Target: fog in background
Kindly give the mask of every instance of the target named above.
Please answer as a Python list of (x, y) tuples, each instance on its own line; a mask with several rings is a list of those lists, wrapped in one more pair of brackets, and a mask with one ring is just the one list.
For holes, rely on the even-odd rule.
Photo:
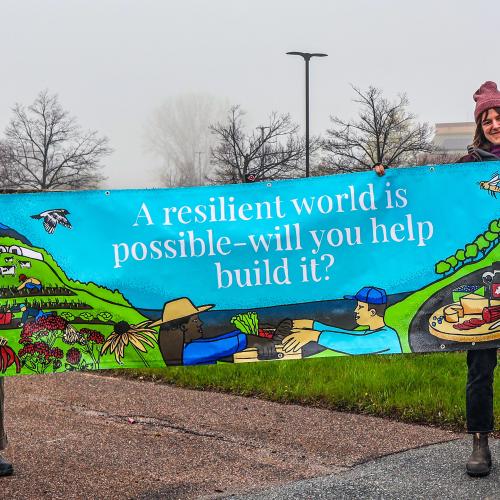
[(59, 94), (61, 104), (74, 115), (83, 127), (95, 129), (109, 137), (114, 152), (105, 162), (106, 187), (120, 188), (153, 186), (158, 183), (159, 160), (145, 151), (145, 126), (152, 113), (166, 98), (190, 92), (210, 94), (247, 110), (248, 125), (252, 127), (265, 123), (270, 111), (289, 112), (300, 125), (304, 125), (304, 64), (301, 58), (284, 55), (288, 51), (326, 52), (330, 57), (311, 60), (311, 134), (322, 134), (328, 127), (331, 113), (348, 118), (357, 112), (350, 83), (362, 88), (372, 85), (382, 88), (388, 98), (405, 91), (410, 99), (410, 110), (417, 114), (420, 121), (437, 122), (473, 120), (472, 94), (484, 80), (500, 80), (498, 57), (498, 22), (500, 15), (500, 2), (453, 0), (406, 2), (391, 0), (308, 1), (284, 0), (143, 0), (139, 1), (109, 0), (0, 0), (2, 71), (0, 99), (0, 130), (7, 125), (14, 102), (30, 104), (41, 89)]

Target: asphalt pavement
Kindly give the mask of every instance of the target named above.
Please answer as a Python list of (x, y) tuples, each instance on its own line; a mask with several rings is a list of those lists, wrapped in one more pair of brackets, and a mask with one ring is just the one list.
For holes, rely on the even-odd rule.
[[(475, 500), (500, 499), (500, 469), (495, 465), (492, 472), (487, 478), (470, 478), (464, 471), (464, 459), (470, 451), (470, 438), (418, 448), (372, 460), (339, 473), (271, 488), (245, 495), (232, 496), (232, 498), (251, 500), (318, 499), (358, 500), (437, 499)], [(493, 454), (500, 458), (500, 441), (494, 440), (491, 444)]]
[[(205, 391), (189, 390), (151, 382), (87, 373), (68, 373), (51, 375), (10, 377), (6, 379), (6, 423), (10, 444), (7, 455), (14, 463), (15, 475), (0, 479), (0, 499), (143, 499), (218, 498), (250, 494), (262, 498), (405, 498), (497, 498), (499, 470), (489, 478), (481, 480), (468, 479), (463, 469), (469, 450), (463, 435), (436, 428), (402, 423), (397, 421), (297, 405), (285, 405), (257, 399)], [(495, 455), (500, 458), (500, 446), (495, 442)]]

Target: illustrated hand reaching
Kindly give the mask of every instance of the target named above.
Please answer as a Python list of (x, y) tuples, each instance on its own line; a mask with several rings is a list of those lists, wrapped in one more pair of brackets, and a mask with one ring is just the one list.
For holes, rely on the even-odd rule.
[(317, 342), (320, 332), (316, 330), (301, 328), (297, 329), (293, 329), (291, 334), (284, 339), (283, 344), (283, 351), (286, 353), (297, 352), (305, 345), (312, 341)]
[(261, 338), (257, 336), (251, 335), (247, 335), (247, 347), (252, 348), (256, 348), (257, 350), (259, 360), (270, 359), (277, 359), (277, 354), (274, 342), (270, 339)]
[(310, 319), (295, 319), (297, 320), (293, 320), (292, 327), (294, 329), (312, 329), (314, 321)]

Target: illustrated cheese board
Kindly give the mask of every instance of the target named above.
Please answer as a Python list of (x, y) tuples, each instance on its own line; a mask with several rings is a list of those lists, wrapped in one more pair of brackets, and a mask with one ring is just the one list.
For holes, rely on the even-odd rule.
[(500, 299), (488, 299), (477, 293), (472, 293), (461, 296), (457, 301), (439, 308), (429, 317), (429, 332), (440, 339), (449, 340), (460, 342), (480, 342), (491, 341), (500, 339)]

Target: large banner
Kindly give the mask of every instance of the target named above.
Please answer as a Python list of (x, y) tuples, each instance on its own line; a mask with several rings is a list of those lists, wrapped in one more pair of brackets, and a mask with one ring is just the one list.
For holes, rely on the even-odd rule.
[(60, 372), (70, 370), (246, 362), (367, 354), (387, 354), (481, 348), (500, 346), (500, 162), (388, 170), (381, 178), (371, 172), (263, 183), (174, 189), (8, 194), (0, 196), (0, 374)]

